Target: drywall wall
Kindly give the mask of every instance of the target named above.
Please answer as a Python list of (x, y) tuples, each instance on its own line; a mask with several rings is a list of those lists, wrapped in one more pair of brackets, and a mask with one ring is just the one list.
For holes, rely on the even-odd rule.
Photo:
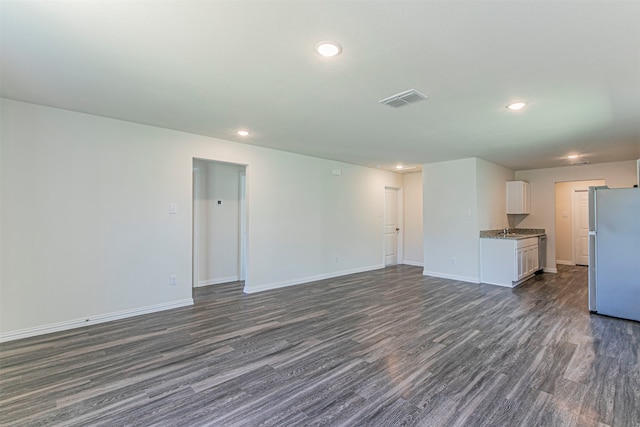
[[(190, 232), (191, 175), (180, 174), (180, 148), (164, 130), (6, 100), (2, 100), (1, 134), (2, 154), (1, 184), (2, 188), (2, 267), (0, 332), (4, 333), (26, 329), (37, 332), (38, 328), (76, 326), (85, 323), (90, 324), (105, 315), (117, 318), (125, 312), (132, 313), (191, 304)], [(177, 214), (169, 214), (170, 203), (176, 203)], [(176, 275), (177, 285), (169, 285), (170, 275)]]
[(479, 233), (477, 213), (476, 158), (457, 160), (423, 165), (423, 183), (424, 275), (449, 278), (471, 282), (479, 282), (479, 262), (478, 251)]
[(245, 166), (219, 162), (195, 159), (194, 164), (195, 181), (194, 188), (194, 244), (196, 261), (194, 265), (194, 286), (203, 286), (240, 280), (240, 214), (241, 194), (240, 187), (241, 175), (244, 174)]
[(504, 228), (507, 222), (506, 209), (506, 182), (513, 179), (515, 172), (496, 164), (477, 158), (459, 160), (423, 165), (423, 180), (424, 274), (439, 277), (449, 278), (478, 283), (480, 263), (479, 234), (482, 229)]
[(555, 182), (593, 180), (604, 179), (609, 187), (615, 188), (622, 187), (632, 187), (636, 182), (636, 161), (625, 161), (579, 166), (571, 166), (521, 171), (515, 171), (515, 179), (529, 181), (531, 185), (531, 213), (518, 226), (529, 228), (545, 228), (547, 236), (547, 264), (546, 271), (556, 271), (556, 264), (555, 189)]
[(478, 196), (478, 224), (479, 230), (498, 229), (502, 229), (508, 226), (508, 219), (506, 213), (506, 182), (514, 179), (514, 171), (499, 165), (480, 159), (476, 159), (477, 176), (476, 181)]
[[(401, 187), (402, 179), (398, 174), (293, 154), (196, 135), (3, 99), (1, 123), (1, 205), (0, 338), (9, 339), (192, 303), (192, 159), (199, 158), (247, 165), (247, 293), (260, 290), (381, 267), (383, 250), (382, 218), (385, 186)], [(170, 204), (176, 204), (177, 212), (170, 215)], [(176, 285), (170, 285), (170, 275), (176, 275)], [(334, 168), (343, 171), (339, 177), (332, 173)]]
[(403, 174), (404, 206), (404, 264), (423, 266), (423, 200), (422, 171)]
[(574, 265), (572, 234), (573, 221), (572, 208), (572, 191), (575, 189), (585, 189), (591, 186), (605, 185), (605, 180), (592, 180), (590, 181), (580, 181), (560, 182), (555, 184), (555, 200), (556, 260), (556, 264)]

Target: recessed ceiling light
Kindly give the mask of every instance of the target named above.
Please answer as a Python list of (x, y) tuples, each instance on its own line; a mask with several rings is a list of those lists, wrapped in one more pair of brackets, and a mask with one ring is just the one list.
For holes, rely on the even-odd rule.
[(247, 136), (251, 133), (249, 131), (245, 130), (238, 130), (237, 133), (238, 135), (243, 136)]
[(570, 159), (575, 159), (579, 157), (577, 154), (572, 154), (574, 155), (568, 155), (567, 158)]
[(526, 103), (522, 102), (518, 102), (510, 104), (505, 107), (511, 110), (519, 110), (526, 106)]
[(330, 41), (323, 41), (316, 44), (315, 47), (316, 52), (323, 56), (327, 57), (331, 57), (336, 56), (340, 54), (342, 50), (341, 46), (338, 43)]

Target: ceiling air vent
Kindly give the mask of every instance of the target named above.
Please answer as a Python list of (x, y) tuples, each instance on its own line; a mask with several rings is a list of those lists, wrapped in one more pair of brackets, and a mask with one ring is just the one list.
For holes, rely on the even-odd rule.
[(402, 92), (379, 101), (381, 103), (395, 108), (414, 103), (427, 99), (428, 97), (414, 89), (411, 89), (406, 91)]

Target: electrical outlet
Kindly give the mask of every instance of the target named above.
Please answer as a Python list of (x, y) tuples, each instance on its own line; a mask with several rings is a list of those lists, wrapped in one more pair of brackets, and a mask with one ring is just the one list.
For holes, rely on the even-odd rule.
[(339, 256), (336, 255), (335, 258), (335, 263), (339, 263)]
[(177, 276), (175, 275), (170, 275), (170, 277), (169, 284), (173, 286), (173, 285), (177, 285)]
[(457, 260), (456, 257), (452, 257), (450, 261), (451, 265), (455, 265), (457, 264)]

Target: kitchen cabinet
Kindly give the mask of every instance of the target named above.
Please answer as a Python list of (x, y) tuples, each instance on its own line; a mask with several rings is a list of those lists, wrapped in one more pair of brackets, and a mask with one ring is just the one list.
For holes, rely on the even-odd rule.
[[(516, 241), (516, 273), (514, 277), (514, 281), (519, 281), (534, 274), (537, 270), (539, 265), (538, 254), (538, 238), (532, 238), (530, 239), (524, 239)], [(521, 247), (517, 246), (521, 244)]]
[(530, 214), (530, 184), (525, 181), (510, 181), (506, 183), (506, 188), (507, 196), (506, 194), (507, 206), (507, 214)]
[(503, 286), (514, 287), (522, 283), (532, 277), (539, 268), (538, 251), (538, 237), (532, 237), (530, 238), (517, 239), (495, 238), (484, 238), (480, 239), (481, 271), (481, 282), (491, 284)]

